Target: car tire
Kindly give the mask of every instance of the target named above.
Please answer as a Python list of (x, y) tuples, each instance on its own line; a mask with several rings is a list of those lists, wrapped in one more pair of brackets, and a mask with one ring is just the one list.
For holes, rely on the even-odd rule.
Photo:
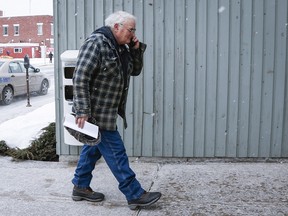
[(11, 104), (12, 101), (14, 97), (14, 93), (12, 88), (9, 86), (7, 86), (3, 89), (2, 94), (2, 99), (1, 103), (4, 105), (8, 105)]
[(48, 80), (44, 79), (41, 84), (40, 89), (40, 91), (38, 93), (41, 95), (46, 95), (48, 92), (49, 84)]

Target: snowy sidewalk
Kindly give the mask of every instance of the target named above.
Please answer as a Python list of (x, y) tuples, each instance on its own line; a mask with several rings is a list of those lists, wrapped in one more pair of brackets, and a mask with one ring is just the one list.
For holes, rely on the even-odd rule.
[(208, 215), (232, 215), (267, 216), (276, 215), (283, 216), (288, 215), (288, 162), (278, 163), (249, 163), (201, 162), (170, 159), (140, 158), (130, 158), (132, 167), (145, 190), (162, 191), (162, 197), (157, 203), (148, 208), (132, 212), (128, 207), (124, 196), (119, 192), (117, 183), (104, 161), (100, 162), (93, 173), (94, 177), (91, 184), (92, 188), (105, 194), (105, 201), (98, 203), (94, 203), (83, 201), (75, 202), (71, 199), (72, 187), (71, 180), (73, 176), (76, 164), (75, 162), (46, 162), (28, 161), (16, 162), (7, 157), (0, 157), (0, 183), (0, 216), (15, 216), (20, 215), (24, 216), (77, 215), (126, 216), (130, 215), (153, 216), (169, 215), (173, 216)]
[(50, 65), (54, 64), (54, 57), (51, 64), (49, 58), (30, 58), (30, 64), (34, 65), (32, 66), (38, 66), (36, 67)]

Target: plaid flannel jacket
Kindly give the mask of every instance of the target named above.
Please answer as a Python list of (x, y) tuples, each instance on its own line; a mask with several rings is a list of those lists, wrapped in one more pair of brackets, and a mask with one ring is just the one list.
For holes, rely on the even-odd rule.
[[(118, 114), (124, 119), (124, 127), (127, 128), (127, 124), (125, 112), (130, 76), (136, 76), (140, 74), (143, 66), (143, 55), (146, 48), (146, 44), (140, 43), (139, 49), (133, 49), (129, 50), (128, 45), (126, 48), (129, 52), (128, 58), (127, 75), (128, 76), (124, 76), (119, 54), (109, 39), (102, 34), (96, 33), (86, 39), (79, 52), (76, 66), (73, 77), (73, 110), (79, 117), (83, 116), (94, 117), (100, 129), (109, 130), (116, 130), (116, 122)], [(126, 77), (126, 87), (124, 90), (124, 78)]]

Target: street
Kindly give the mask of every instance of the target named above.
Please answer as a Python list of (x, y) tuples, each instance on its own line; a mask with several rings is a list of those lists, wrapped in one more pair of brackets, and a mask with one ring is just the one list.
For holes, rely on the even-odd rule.
[(31, 59), (30, 63), (35, 67), (39, 67), (40, 71), (47, 75), (49, 79), (50, 86), (47, 95), (43, 95), (43, 96), (35, 94), (30, 94), (30, 101), (31, 107), (26, 107), (27, 103), (27, 96), (25, 95), (17, 97), (16, 96), (13, 101), (10, 105), (4, 106), (6, 105), (0, 105), (0, 123), (2, 123), (10, 119), (12, 119), (16, 117), (30, 112), (44, 105), (49, 103), (54, 102), (55, 95), (54, 86), (54, 64), (50, 64), (48, 63), (49, 59), (46, 59), (46, 63), (45, 65), (43, 59), (39, 59), (35, 60)]

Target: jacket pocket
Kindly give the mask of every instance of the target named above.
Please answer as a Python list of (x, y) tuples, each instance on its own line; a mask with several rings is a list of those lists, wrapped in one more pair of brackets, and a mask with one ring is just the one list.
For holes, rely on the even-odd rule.
[(120, 68), (119, 65), (119, 61), (118, 57), (113, 57), (111, 58), (106, 58), (103, 62), (102, 66), (101, 71), (100, 73), (104, 76), (109, 78), (110, 77), (116, 77), (121, 76)]

